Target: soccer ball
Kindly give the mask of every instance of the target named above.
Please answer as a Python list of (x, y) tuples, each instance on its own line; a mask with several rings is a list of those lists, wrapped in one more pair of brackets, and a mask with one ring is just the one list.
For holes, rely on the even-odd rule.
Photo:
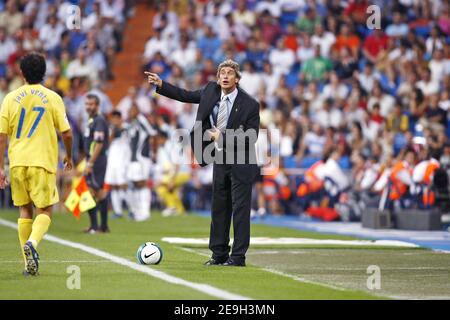
[(138, 248), (137, 253), (137, 259), (140, 264), (151, 265), (155, 265), (160, 263), (162, 259), (163, 255), (163, 252), (161, 248), (155, 243), (151, 242), (146, 242), (148, 243), (143, 244)]

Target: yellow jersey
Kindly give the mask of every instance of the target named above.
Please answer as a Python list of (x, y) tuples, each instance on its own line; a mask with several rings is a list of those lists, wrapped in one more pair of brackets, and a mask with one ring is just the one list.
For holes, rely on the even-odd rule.
[(58, 161), (58, 143), (56, 129), (60, 132), (64, 132), (71, 129), (66, 115), (65, 108), (62, 98), (55, 92), (39, 84), (35, 84), (31, 85), (27, 84), (22, 86), (8, 94), (4, 99), (0, 111), (0, 132), (8, 135), (10, 139), (8, 151), (9, 160), (11, 168), (20, 166), (33, 167), (41, 167), (52, 173), (56, 173)]

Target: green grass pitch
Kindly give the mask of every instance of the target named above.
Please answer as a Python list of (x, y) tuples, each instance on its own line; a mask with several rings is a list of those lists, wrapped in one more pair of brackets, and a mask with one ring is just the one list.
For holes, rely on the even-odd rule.
[[(136, 251), (140, 244), (149, 241), (157, 242), (164, 250), (164, 258), (160, 265), (148, 267), (190, 282), (209, 285), (228, 292), (253, 299), (342, 299), (437, 298), (450, 299), (450, 255), (419, 249), (362, 248), (281, 246), (251, 247), (248, 253), (248, 268), (204, 267), (203, 263), (209, 254), (206, 247), (185, 247), (162, 242), (162, 237), (208, 237), (210, 219), (194, 215), (164, 218), (157, 212), (153, 212), (151, 220), (137, 223), (123, 219), (110, 221), (111, 234), (89, 235), (80, 232), (87, 224), (87, 218), (84, 214), (79, 222), (69, 214), (55, 214), (49, 233), (60, 238), (93, 247), (136, 263)], [(83, 251), (45, 240), (38, 247), (41, 258), (40, 276), (24, 278), (21, 274), (23, 264), (20, 254), (16, 230), (0, 225), (0, 299), (203, 299), (218, 299), (210, 295), (179, 284), (172, 284)], [(261, 225), (252, 225), (252, 237), (299, 237), (321, 239), (356, 239), (351, 237), (322, 234)], [(368, 265), (378, 265), (381, 270), (381, 289), (369, 290), (366, 285)], [(66, 269), (71, 265), (79, 266), (81, 274), (81, 289), (69, 290), (66, 282), (70, 276)], [(16, 222), (18, 212), (1, 210), (0, 219)]]

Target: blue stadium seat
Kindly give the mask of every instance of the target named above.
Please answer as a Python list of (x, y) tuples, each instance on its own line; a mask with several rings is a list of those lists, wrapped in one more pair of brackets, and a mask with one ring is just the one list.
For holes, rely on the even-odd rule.
[(448, 118), (447, 121), (447, 138), (449, 138), (450, 140), (450, 118)]
[(320, 158), (312, 157), (305, 157), (301, 160), (300, 167), (301, 168), (309, 168), (316, 162), (320, 160)]
[(428, 37), (430, 33), (431, 29), (431, 27), (429, 26), (419, 26), (414, 29), (414, 33), (418, 36), (424, 38), (424, 39)]
[(7, 69), (6, 64), (0, 63), (0, 77), (5, 77), (6, 75), (6, 71)]
[(347, 156), (342, 156), (339, 160), (338, 162), (340, 167), (344, 170), (349, 169), (351, 169), (351, 162), (349, 157)]
[(285, 76), (286, 83), (289, 88), (294, 88), (297, 83), (298, 83), (298, 73), (296, 72), (291, 72)]
[(401, 149), (405, 147), (407, 142), (405, 137), (404, 134), (400, 133), (397, 133), (394, 138), (393, 144), (394, 154), (395, 155), (397, 155), (400, 151)]
[(297, 161), (295, 156), (288, 156), (283, 158), (284, 167), (287, 168), (297, 168), (298, 166)]
[(282, 13), (279, 19), (280, 24), (282, 29), (285, 30), (288, 24), (291, 23), (295, 23), (297, 19), (298, 13), (297, 11), (290, 11), (288, 12), (282, 12)]

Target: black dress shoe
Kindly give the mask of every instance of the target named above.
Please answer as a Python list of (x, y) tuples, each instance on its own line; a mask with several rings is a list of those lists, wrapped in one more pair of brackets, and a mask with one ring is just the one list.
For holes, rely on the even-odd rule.
[(206, 266), (208, 266), (221, 265), (228, 260), (224, 259), (226, 260), (217, 260), (212, 258), (203, 264)]
[(246, 266), (245, 261), (235, 261), (231, 259), (229, 259), (224, 263), (221, 265), (226, 266), (235, 266), (244, 267)]

